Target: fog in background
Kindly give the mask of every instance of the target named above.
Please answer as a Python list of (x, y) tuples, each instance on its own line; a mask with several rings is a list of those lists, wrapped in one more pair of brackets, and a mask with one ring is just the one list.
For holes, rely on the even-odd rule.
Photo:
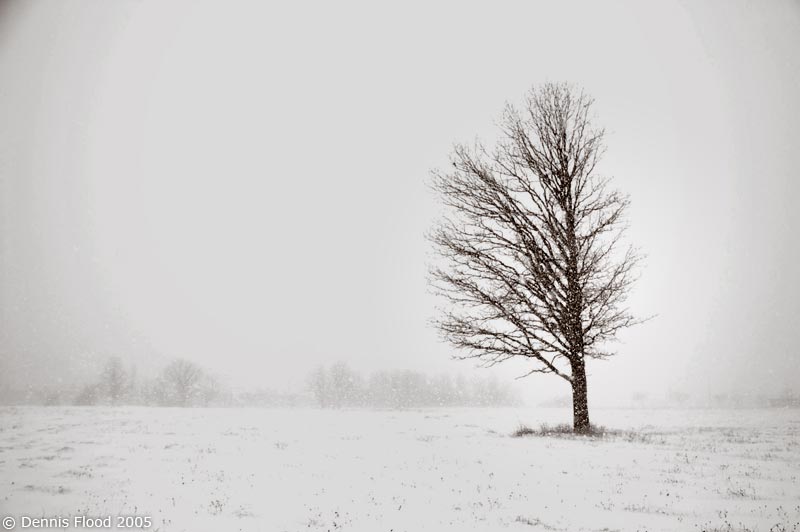
[[(573, 81), (596, 98), (597, 123), (607, 128), (607, 154), (600, 169), (631, 197), (629, 239), (648, 257), (630, 301), (636, 314), (655, 318), (623, 334), (615, 359), (588, 363), (591, 403), (624, 401), (636, 393), (773, 393), (799, 383), (800, 306), (797, 148), (800, 144), (800, 4), (794, 2), (464, 3), (285, 2), (19, 1), (0, 4), (0, 386), (45, 385), (94, 378), (108, 356), (119, 355), (147, 373), (176, 357), (191, 359), (238, 388), (301, 388), (312, 367), (339, 359), (364, 372), (396, 368), (473, 375), (473, 363), (454, 361), (429, 324), (437, 303), (425, 284), (431, 249), (423, 236), (440, 212), (426, 181), (430, 169), (445, 166), (454, 141), (491, 140), (505, 101), (518, 101), (530, 86), (548, 81)], [(570, 392), (560, 378), (533, 376), (517, 383), (530, 401)], [(525, 365), (513, 363), (487, 370), (506, 380), (525, 372)]]

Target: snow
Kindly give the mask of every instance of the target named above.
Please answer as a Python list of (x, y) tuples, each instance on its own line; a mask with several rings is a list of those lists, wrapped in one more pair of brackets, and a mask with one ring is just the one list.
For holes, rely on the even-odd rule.
[(682, 530), (800, 530), (800, 410), (592, 410), (593, 423), (634, 431), (598, 440), (584, 437), (510, 437), (518, 425), (567, 422), (571, 414), (565, 409), (506, 408), (409, 410), (227, 409), (9, 407), (0, 409), (0, 515), (39, 517), (129, 515), (152, 516), (154, 531), (284, 531), (307, 530), (407, 531)]

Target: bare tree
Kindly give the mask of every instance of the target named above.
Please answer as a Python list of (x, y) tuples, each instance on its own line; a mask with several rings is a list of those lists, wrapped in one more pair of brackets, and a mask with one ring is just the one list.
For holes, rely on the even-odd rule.
[(111, 357), (107, 362), (101, 377), (101, 382), (112, 405), (118, 405), (123, 398), (129, 393), (132, 385), (132, 380), (131, 376), (124, 366), (122, 360), (118, 357)]
[(192, 362), (182, 359), (176, 359), (165, 368), (163, 374), (163, 379), (168, 387), (168, 393), (177, 406), (188, 406), (196, 397), (200, 391), (200, 386), (206, 375), (201, 368)]
[(621, 329), (636, 323), (624, 305), (637, 256), (631, 248), (618, 250), (628, 198), (608, 187), (608, 179), (595, 174), (596, 165), (604, 150), (602, 129), (593, 127), (589, 118), (593, 99), (565, 84), (548, 84), (530, 92), (522, 109), (507, 106), (501, 125), (502, 137), (495, 148), (456, 146), (451, 157), (452, 167), (448, 172), (433, 172), (433, 185), (449, 212), (429, 235), (441, 260), (431, 268), (431, 284), (449, 303), (436, 323), (444, 339), (466, 353), (457, 358), (479, 358), (489, 366), (513, 358), (525, 358), (534, 364), (529, 373), (551, 373), (570, 383), (573, 394), (574, 431), (583, 432), (590, 430), (585, 362), (589, 358), (601, 359), (612, 355), (604, 346)]
[(324, 366), (319, 366), (308, 376), (308, 385), (318, 403), (320, 408), (327, 408), (329, 401), (329, 381), (326, 369)]
[(335, 407), (340, 408), (345, 405), (351, 405), (358, 400), (358, 391), (360, 387), (360, 378), (345, 362), (336, 362), (330, 368), (328, 372), (328, 386), (329, 398)]

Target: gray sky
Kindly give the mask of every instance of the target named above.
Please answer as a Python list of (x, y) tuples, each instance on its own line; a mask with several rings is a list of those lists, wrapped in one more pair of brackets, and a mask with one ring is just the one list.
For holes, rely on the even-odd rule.
[[(301, 2), (25, 1), (0, 3), (0, 297), (0, 378), (4, 384), (85, 376), (97, 360), (115, 353), (153, 368), (171, 356), (190, 357), (237, 384), (295, 387), (311, 366), (340, 357), (363, 371), (391, 368), (471, 372), (470, 362), (454, 362), (427, 323), (435, 303), (424, 283), (430, 249), (423, 236), (439, 210), (425, 183), (429, 169), (445, 165), (453, 141), (491, 140), (504, 102), (519, 100), (531, 84), (569, 80), (595, 96), (598, 122), (607, 128), (608, 152), (601, 169), (632, 197), (629, 237), (648, 257), (631, 302), (636, 313), (657, 318), (623, 335), (617, 359), (590, 365), (590, 397), (600, 402), (640, 391), (774, 391), (800, 381), (800, 281), (798, 277), (800, 215), (794, 206), (800, 187), (794, 156), (800, 143), (800, 4), (793, 2), (490, 2)], [(534, 375), (523, 384), (533, 398), (568, 389), (558, 379)], [(503, 377), (519, 374), (524, 366), (493, 370)]]

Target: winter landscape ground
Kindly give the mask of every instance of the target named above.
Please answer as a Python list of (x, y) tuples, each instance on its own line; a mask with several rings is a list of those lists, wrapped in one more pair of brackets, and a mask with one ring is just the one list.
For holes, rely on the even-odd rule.
[(243, 531), (354, 530), (367, 531), (626, 530), (671, 531), (682, 530), (769, 531), (800, 530), (800, 410), (594, 410), (594, 422), (625, 431), (605, 438), (510, 436), (520, 424), (559, 423), (570, 419), (567, 410), (519, 408), (390, 411), (291, 409), (226, 409), (7, 407), (0, 410), (0, 515), (22, 517), (136, 515), (153, 517), (151, 531)]

